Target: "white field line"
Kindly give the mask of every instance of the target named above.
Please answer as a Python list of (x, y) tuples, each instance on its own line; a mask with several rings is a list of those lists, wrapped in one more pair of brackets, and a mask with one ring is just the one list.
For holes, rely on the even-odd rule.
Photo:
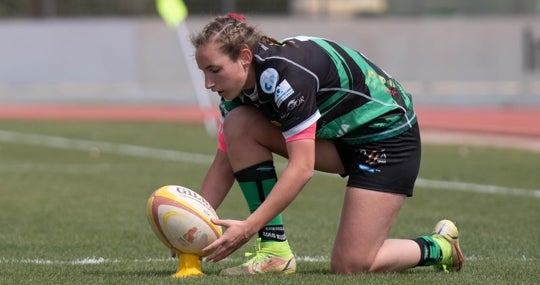
[[(100, 257), (86, 257), (81, 259), (71, 260), (72, 261), (67, 260), (35, 259), (14, 259), (0, 258), (0, 264), (23, 264), (46, 265), (81, 265), (104, 264), (127, 263), (149, 263), (172, 262), (177, 262), (177, 259), (173, 258), (158, 258), (136, 259), (132, 260), (126, 259), (125, 260), (119, 259), (111, 259)], [(295, 259), (300, 262), (313, 263), (321, 262), (325, 262), (329, 261), (329, 257), (320, 256), (316, 257), (304, 256), (306, 257), (299, 256)], [(239, 258), (227, 258), (226, 261), (237, 262), (245, 261)]]
[(156, 159), (208, 164), (212, 161), (213, 156), (193, 153), (147, 147), (128, 144), (122, 144), (109, 142), (88, 140), (67, 138), (63, 137), (34, 134), (29, 134), (10, 131), (0, 130), (0, 142), (13, 143), (19, 143), (38, 146), (62, 149), (85, 151), (90, 153), (99, 152), (132, 156)]
[[(75, 266), (84, 265), (117, 264), (122, 263), (160, 263), (167, 262), (176, 263), (178, 259), (172, 258), (163, 258), (131, 259), (111, 259), (100, 257), (84, 257), (86, 258), (77, 259), (69, 261), (69, 260), (34, 259), (14, 259), (0, 258), (0, 264), (14, 264), (37, 265), (71, 265)], [(311, 263), (322, 263), (331, 261), (329, 257), (321, 256), (297, 256), (296, 259), (298, 262)], [(463, 257), (469, 262), (480, 261), (489, 259), (489, 258), (472, 255)], [(523, 255), (521, 258), (514, 259), (517, 262), (537, 262), (537, 258), (533, 257), (527, 257)], [(244, 260), (240, 258), (228, 258), (224, 260), (236, 263), (243, 262)]]
[(30, 172), (47, 173), (61, 173), (70, 174), (93, 173), (107, 173), (112, 171), (116, 171), (124, 169), (130, 166), (126, 165), (120, 168), (116, 167), (109, 163), (92, 164), (92, 165), (81, 163), (33, 163), (13, 161), (2, 161), (3, 164), (0, 164), (0, 173), (26, 173)]
[[(209, 165), (213, 159), (212, 155), (192, 153), (127, 144), (116, 143), (101, 141), (86, 140), (36, 134), (30, 134), (4, 130), (0, 130), (0, 142), (33, 145), (43, 147), (84, 151), (116, 154), (154, 159), (195, 163)], [(463, 191), (492, 194), (523, 196), (540, 198), (540, 190), (536, 189), (526, 189), (512, 188), (499, 186), (447, 181), (433, 180), (418, 178), (416, 185), (420, 187), (428, 187), (438, 189)], [(277, 167), (283, 169), (284, 163), (277, 163)], [(330, 175), (326, 173), (317, 172), (321, 174)]]
[(430, 180), (421, 178), (417, 178), (415, 185), (419, 187), (426, 187), (438, 189), (451, 190), (474, 192), (481, 193), (498, 194), (520, 196), (530, 196), (540, 198), (540, 190), (529, 190), (517, 188), (513, 188), (491, 185), (485, 185), (469, 183), (437, 180)]

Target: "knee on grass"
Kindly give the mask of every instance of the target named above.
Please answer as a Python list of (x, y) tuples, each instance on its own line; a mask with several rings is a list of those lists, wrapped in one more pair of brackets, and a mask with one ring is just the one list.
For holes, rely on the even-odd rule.
[(366, 273), (372, 273), (376, 272), (373, 267), (373, 262), (364, 260), (354, 260), (343, 258), (333, 257), (331, 261), (331, 271), (336, 274), (347, 275), (352, 275)]

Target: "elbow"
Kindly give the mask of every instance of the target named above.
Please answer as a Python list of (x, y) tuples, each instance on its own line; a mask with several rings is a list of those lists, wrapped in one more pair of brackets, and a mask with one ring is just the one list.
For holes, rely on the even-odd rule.
[(302, 187), (314, 176), (314, 169), (306, 168), (307, 167), (303, 167), (301, 168), (296, 168), (288, 170), (285, 171), (282, 177), (288, 177), (294, 181), (297, 186)]
[(307, 178), (308, 182), (314, 175), (315, 171), (313, 168), (309, 170), (308, 174), (309, 174)]
[(315, 172), (313, 168), (309, 169), (309, 168), (302, 171), (301, 178), (306, 183), (311, 180), (311, 179), (314, 175), (314, 171)]

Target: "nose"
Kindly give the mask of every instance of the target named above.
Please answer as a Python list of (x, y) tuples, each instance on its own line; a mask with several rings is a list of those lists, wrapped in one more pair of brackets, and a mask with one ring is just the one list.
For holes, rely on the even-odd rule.
[(208, 76), (205, 76), (205, 88), (208, 89), (213, 89), (211, 88), (215, 86), (215, 85), (214, 81), (208, 78)]

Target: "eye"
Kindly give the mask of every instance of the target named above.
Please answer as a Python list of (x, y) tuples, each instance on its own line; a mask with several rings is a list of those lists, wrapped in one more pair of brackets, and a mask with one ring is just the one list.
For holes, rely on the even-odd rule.
[(216, 74), (220, 72), (221, 70), (221, 68), (217, 67), (213, 67), (209, 69), (210, 72)]

